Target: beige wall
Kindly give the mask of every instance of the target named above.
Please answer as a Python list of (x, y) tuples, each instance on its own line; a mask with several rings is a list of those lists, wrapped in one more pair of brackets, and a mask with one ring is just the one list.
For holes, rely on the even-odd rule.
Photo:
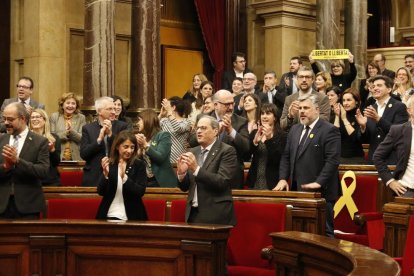
[[(60, 95), (68, 91), (74, 92), (81, 96), (83, 88), (83, 48), (84, 0), (12, 0), (11, 52), (11, 80), (10, 93), (13, 98), (16, 94), (15, 85), (19, 77), (25, 75), (32, 77), (35, 83), (33, 98), (45, 104), (48, 113), (57, 111), (57, 102)], [(129, 100), (130, 56), (131, 46), (130, 37), (131, 5), (129, 1), (116, 1), (115, 9), (115, 30), (116, 34), (115, 51), (115, 92), (119, 95)], [(161, 44), (165, 45), (196, 49), (203, 49), (202, 37), (197, 28), (190, 24), (161, 20)]]

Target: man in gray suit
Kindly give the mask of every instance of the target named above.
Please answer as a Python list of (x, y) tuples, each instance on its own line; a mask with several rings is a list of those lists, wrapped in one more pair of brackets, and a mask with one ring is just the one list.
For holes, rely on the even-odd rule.
[[(7, 105), (13, 102), (19, 102), (23, 103), (29, 113), (30, 114), (33, 110), (39, 108), (44, 110), (45, 106), (32, 99), (31, 98), (32, 92), (33, 94), (34, 84), (33, 80), (29, 77), (21, 77), (19, 80), (17, 86), (16, 84), (17, 90), (17, 97), (13, 98), (5, 99), (1, 107), (1, 113), (2, 113)], [(0, 117), (0, 132), (5, 132), (6, 130), (5, 129), (4, 122)]]
[(198, 121), (196, 129), (197, 140), (200, 145), (181, 155), (177, 161), (177, 174), (179, 182), (178, 187), (184, 191), (189, 191), (185, 217), (187, 222), (196, 223), (219, 224), (236, 225), (236, 219), (233, 206), (231, 187), (233, 179), (237, 173), (236, 152), (234, 148), (218, 140), (219, 124), (215, 118), (205, 115)]
[(5, 123), (7, 134), (0, 136), (0, 147), (2, 151), (0, 158), (0, 218), (13, 218), (34, 219), (39, 218), (39, 214), (45, 208), (45, 201), (41, 183), (41, 179), (46, 177), (49, 171), (49, 152), (47, 139), (30, 131), (27, 126), (29, 115), (23, 104), (15, 102), (5, 107), (2, 117)]
[(299, 103), (298, 98), (313, 94), (317, 97), (317, 100), (319, 104), (320, 118), (324, 120), (329, 121), (331, 109), (328, 97), (312, 89), (312, 85), (314, 81), (315, 77), (314, 73), (311, 68), (305, 67), (301, 67), (297, 73), (297, 80), (298, 93), (295, 93), (286, 97), (280, 121), (280, 124), (283, 130), (289, 131), (291, 127), (299, 122)]

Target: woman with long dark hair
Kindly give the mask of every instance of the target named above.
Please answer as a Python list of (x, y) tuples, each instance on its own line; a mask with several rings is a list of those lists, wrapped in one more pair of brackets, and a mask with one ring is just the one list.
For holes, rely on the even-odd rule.
[(146, 180), (145, 163), (137, 158), (138, 143), (134, 134), (128, 130), (124, 130), (117, 135), (112, 145), (109, 157), (104, 157), (101, 162), (103, 173), (102, 177), (98, 180), (97, 190), (99, 195), (103, 196), (96, 217), (98, 219), (133, 220), (147, 220), (147, 214), (142, 199), (146, 189)]
[(258, 129), (252, 131), (250, 135), (252, 159), (251, 166), (249, 170), (246, 183), (248, 187), (252, 189), (271, 190), (275, 187), (279, 179), (279, 168), (280, 160), (286, 144), (287, 136), (285, 132), (283, 132), (280, 126), (276, 108), (275, 105), (266, 103), (262, 105), (260, 115), (260, 125)]

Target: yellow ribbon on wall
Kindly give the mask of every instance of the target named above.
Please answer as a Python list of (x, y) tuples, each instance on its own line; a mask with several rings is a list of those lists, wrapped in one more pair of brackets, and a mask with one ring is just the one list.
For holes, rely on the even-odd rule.
[[(341, 180), (341, 185), (343, 193), (343, 194), (337, 201), (334, 206), (334, 218), (337, 218), (336, 217), (346, 204), (349, 213), (352, 220), (354, 219), (354, 214), (359, 211), (352, 197), (352, 195), (354, 192), (356, 188), (356, 177), (354, 172), (352, 171), (346, 171), (343, 176)], [(345, 180), (348, 177), (352, 178), (352, 183), (347, 187)]]

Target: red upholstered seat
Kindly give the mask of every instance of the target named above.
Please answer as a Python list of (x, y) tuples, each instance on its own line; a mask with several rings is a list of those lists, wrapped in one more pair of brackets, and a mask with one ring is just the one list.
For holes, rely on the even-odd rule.
[(275, 275), (275, 268), (268, 261), (261, 258), (261, 250), (273, 243), (269, 235), (273, 232), (285, 231), (286, 207), (284, 204), (272, 203), (235, 202), (234, 204), (237, 220), (237, 224), (231, 231), (228, 243), (227, 257), (228, 271), (229, 275)]
[(148, 220), (153, 221), (165, 221), (166, 219), (166, 200), (158, 199), (143, 199), (143, 203), (144, 203), (148, 218)]
[(170, 222), (185, 222), (185, 213), (187, 201), (185, 200), (173, 200), (171, 201), (170, 218)]
[(53, 199), (48, 199), (48, 211), (47, 216), (48, 218), (63, 219), (95, 219), (100, 202), (102, 198), (96, 197), (98, 198), (75, 198)]
[(395, 258), (399, 263), (401, 267), (402, 271), (401, 275), (404, 276), (409, 276), (413, 275), (414, 271), (414, 215), (411, 215), (406, 239), (404, 253), (403, 257), (397, 258)]
[(64, 171), (60, 172), (60, 176), (61, 186), (81, 186), (82, 182), (83, 172), (82, 170), (78, 170), (76, 171)]
[[(351, 218), (346, 206), (342, 209), (334, 221), (335, 230), (347, 233), (335, 233), (336, 238), (350, 241), (368, 246), (374, 249), (383, 250), (383, 242), (385, 231), (385, 226), (383, 220), (383, 212), (377, 212), (378, 177), (377, 175), (356, 175), (356, 188), (352, 196), (353, 199), (358, 209), (357, 217), (362, 218), (362, 225), (356, 224)], [(351, 183), (351, 179), (347, 177), (346, 182), (348, 188)]]

